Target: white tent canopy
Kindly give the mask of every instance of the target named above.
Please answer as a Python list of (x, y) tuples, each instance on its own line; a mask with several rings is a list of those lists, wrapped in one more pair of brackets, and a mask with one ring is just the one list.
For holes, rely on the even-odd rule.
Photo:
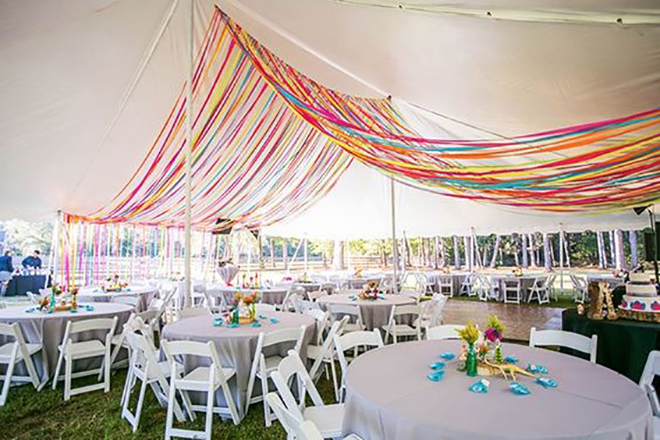
[[(252, 35), (294, 67), (323, 84), (343, 92), (367, 96), (392, 95), (407, 111), (412, 123), (421, 133), (460, 137), (509, 136), (627, 115), (656, 107), (660, 93), (660, 33), (657, 3), (649, 0), (581, 2), (579, 11), (572, 1), (545, 0), (517, 20), (506, 18), (529, 7), (527, 1), (501, 1), (492, 19), (473, 14), (410, 11), (321, 0), (221, 0), (216, 3)], [(0, 6), (0, 140), (0, 218), (48, 219), (58, 210), (83, 214), (108, 203), (132, 174), (153, 142), (187, 75), (186, 0), (145, 0), (138, 2), (114, 0), (52, 1), (3, 2)], [(452, 199), (397, 185), (397, 228), (411, 235), (439, 235), (498, 232), (568, 230), (644, 227), (648, 219), (629, 213), (582, 216), (528, 212)], [(355, 161), (330, 194), (307, 212), (285, 223), (268, 228), (272, 233), (342, 238), (390, 236), (389, 178)], [(215, 3), (210, 0), (196, 0), (195, 39), (199, 45)], [(544, 21), (548, 11), (567, 17), (623, 17), (624, 24), (583, 21)], [(470, 0), (461, 7), (478, 12), (484, 3)], [(433, 119), (416, 105), (444, 116)]]

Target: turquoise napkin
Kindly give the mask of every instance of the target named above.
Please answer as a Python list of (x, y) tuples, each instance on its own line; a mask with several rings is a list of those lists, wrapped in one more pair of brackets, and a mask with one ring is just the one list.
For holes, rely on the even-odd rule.
[(556, 388), (558, 384), (557, 383), (554, 379), (547, 378), (543, 377), (539, 377), (534, 381), (538, 384), (544, 387), (545, 388)]
[(27, 313), (32, 313), (37, 311), (38, 309), (35, 307), (31, 307), (33, 308), (29, 308), (24, 311)]
[(489, 385), (489, 381), (485, 380), (486, 379), (482, 379), (478, 381), (469, 386), (468, 390), (474, 393), (487, 393), (488, 391)]
[(439, 357), (445, 360), (451, 360), (455, 358), (455, 355), (451, 352), (447, 351), (440, 354)]
[(267, 319), (267, 317), (263, 315), (258, 315), (258, 318), (264, 320), (262, 319)]
[(349, 296), (349, 300), (354, 301), (356, 301), (358, 299), (357, 296), (351, 295), (353, 296)]
[(516, 382), (512, 382), (509, 387), (510, 391), (517, 395), (526, 395), (530, 394), (530, 390), (524, 385), (520, 383)]
[(230, 328), (238, 328), (239, 326), (239, 324), (233, 323), (230, 324), (229, 323), (227, 327)]
[(215, 327), (219, 327), (222, 326), (223, 320), (222, 318), (214, 318), (214, 325)]
[(262, 326), (261, 323), (257, 322), (253, 322), (251, 325), (251, 327), (253, 327), (257, 328)]
[(508, 363), (514, 364), (518, 362), (518, 359), (514, 356), (506, 356), (504, 359), (505, 362)]
[(275, 318), (270, 318), (271, 323), (275, 324), (279, 323), (279, 319)]
[(430, 368), (434, 370), (441, 370), (445, 368), (445, 362), (435, 362), (430, 365)]
[(548, 368), (542, 365), (528, 364), (527, 368), (526, 369), (527, 371), (533, 374), (547, 374), (548, 372)]
[(436, 371), (427, 375), (427, 378), (432, 381), (437, 382), (441, 380), (442, 380), (443, 377), (445, 372), (444, 370), (438, 370), (440, 371)]
[(130, 288), (126, 288), (125, 291), (126, 292), (131, 292), (131, 289)]
[(70, 309), (70, 311), (69, 309), (70, 313), (78, 313), (78, 310), (76, 309)]
[(383, 300), (387, 298), (383, 295), (379, 294), (377, 296), (378, 299), (382, 299)]

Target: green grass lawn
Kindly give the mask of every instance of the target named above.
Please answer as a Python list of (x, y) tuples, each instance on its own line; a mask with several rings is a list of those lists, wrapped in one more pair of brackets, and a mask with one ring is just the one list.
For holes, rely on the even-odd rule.
[[(63, 382), (54, 392), (49, 385), (38, 393), (31, 385), (11, 388), (6, 405), (0, 409), (0, 439), (74, 439), (78, 440), (93, 439), (163, 439), (165, 430), (166, 409), (160, 407), (150, 388), (147, 392), (138, 431), (133, 434), (127, 421), (121, 418), (120, 400), (127, 370), (121, 370), (113, 374), (111, 391), (106, 394), (100, 391), (73, 396), (67, 403), (63, 398)], [(251, 407), (246, 418), (236, 427), (230, 420), (224, 421), (214, 414), (213, 439), (251, 440), (258, 439), (286, 439), (286, 433), (277, 421), (269, 428), (265, 428), (261, 403)], [(317, 386), (326, 403), (334, 403), (334, 394), (331, 382), (322, 377)], [(197, 413), (198, 417), (195, 422), (188, 422), (176, 426), (192, 429), (203, 430), (205, 414)], [(92, 378), (75, 380), (75, 386), (93, 382)], [(132, 409), (137, 398), (138, 387), (133, 394)]]
[[(520, 303), (523, 305), (533, 307), (539, 307), (568, 308), (574, 308), (576, 305), (572, 295), (572, 291), (565, 291), (566, 293), (558, 295), (557, 301), (551, 299), (550, 303), (545, 303), (541, 305), (538, 304), (538, 302), (524, 303)], [(455, 296), (451, 298), (452, 300), (469, 301), (473, 301), (480, 302), (479, 298), (476, 296), (469, 297), (467, 296)]]

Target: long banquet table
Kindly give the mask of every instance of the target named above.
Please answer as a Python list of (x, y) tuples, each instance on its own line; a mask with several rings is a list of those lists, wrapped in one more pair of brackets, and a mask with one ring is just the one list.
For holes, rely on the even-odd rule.
[(653, 424), (651, 408), (646, 394), (632, 381), (604, 367), (561, 353), (518, 345), (504, 344), (504, 354), (516, 356), (523, 368), (529, 363), (546, 366), (550, 377), (558, 382), (558, 387), (545, 389), (526, 376), (519, 376), (518, 381), (529, 387), (530, 395), (516, 395), (508, 390), (508, 383), (500, 377), (489, 376), (490, 388), (486, 394), (469, 392), (468, 387), (478, 380), (456, 370), (457, 360), (447, 362), (444, 378), (436, 383), (425, 377), (431, 372), (430, 364), (442, 360), (437, 356), (447, 350), (459, 354), (459, 341), (422, 341), (391, 345), (359, 355), (349, 366), (346, 379), (347, 392), (343, 430), (344, 434), (355, 433), (367, 440), (415, 439), (420, 440), (502, 440), (506, 439), (545, 440), (571, 439), (608, 440), (653, 440)]

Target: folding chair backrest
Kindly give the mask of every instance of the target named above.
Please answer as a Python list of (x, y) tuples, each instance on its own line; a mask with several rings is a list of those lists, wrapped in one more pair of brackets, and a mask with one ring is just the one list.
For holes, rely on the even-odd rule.
[(441, 326), (432, 327), (427, 329), (426, 334), (428, 340), (436, 340), (457, 339), (461, 339), (457, 332), (465, 327), (461, 325), (439, 325)]
[(355, 305), (345, 304), (331, 304), (329, 308), (330, 313), (335, 320), (337, 315), (347, 315), (354, 316), (357, 318), (361, 318), (361, 314), (359, 306)]
[(313, 364), (310, 370), (310, 375), (315, 378), (320, 369), (323, 364), (326, 353), (329, 354), (332, 352), (332, 346), (334, 343), (334, 336), (342, 334), (344, 325), (348, 322), (349, 317), (345, 317), (340, 320), (334, 322), (330, 328), (326, 337), (323, 341), (321, 347), (321, 352), (319, 356), (315, 359)]
[(568, 348), (590, 355), (590, 361), (595, 363), (597, 352), (597, 335), (594, 335), (590, 338), (576, 333), (560, 330), (537, 330), (533, 326), (530, 331), (529, 347), (550, 346), (563, 347)]
[(161, 345), (170, 363), (178, 356), (193, 356), (211, 358), (211, 352), (209, 344), (213, 342), (183, 341), (174, 341), (162, 340)]
[[(310, 376), (297, 353), (290, 350), (288, 356), (281, 360), (277, 369), (279, 376), (274, 380), (283, 380), (282, 384), (276, 382), (279, 391), (282, 388), (289, 388), (294, 380), (297, 385), (299, 403), (297, 404), (301, 411), (305, 408), (305, 397), (308, 392), (315, 406), (324, 406), (323, 401)], [(290, 401), (282, 395), (288, 408), (291, 404), (296, 405), (295, 400)]]
[(418, 305), (398, 305), (392, 307), (392, 316), (396, 317), (403, 315), (414, 315), (414, 317), (418, 317), (421, 313), (421, 307)]
[[(275, 414), (289, 436), (289, 438), (296, 438), (296, 440), (306, 440), (305, 438), (300, 436), (299, 432), (301, 432), (300, 427), (304, 420), (302, 414), (296, 414), (295, 409), (291, 410), (285, 406), (278, 394), (271, 392), (273, 393), (268, 393), (266, 397), (268, 404)], [(276, 372), (271, 373), (271, 377), (276, 376), (280, 373)]]
[(536, 288), (540, 289), (545, 287), (548, 277), (546, 276), (539, 276), (535, 278), (533, 282), (533, 287)]
[(348, 366), (348, 362), (344, 354), (344, 351), (358, 347), (364, 347), (379, 348), (384, 346), (380, 332), (377, 328), (372, 331), (357, 331), (348, 333), (340, 336), (338, 335), (334, 335), (334, 342), (337, 356), (339, 360), (342, 371), (342, 376), (345, 376)]
[(315, 319), (316, 323), (316, 327), (317, 345), (320, 344), (323, 339), (323, 336), (329, 320), (330, 314), (329, 312), (325, 312), (319, 309), (313, 308), (315, 309), (306, 309), (303, 313)]
[(88, 319), (77, 321), (69, 321), (67, 326), (69, 335), (82, 332), (100, 330), (104, 330), (111, 331), (113, 334), (116, 327), (118, 319), (117, 316), (113, 318), (102, 318)]
[(312, 301), (299, 298), (295, 301), (294, 306), (296, 313), (302, 313), (310, 309), (317, 308), (316, 305)]
[(166, 305), (164, 299), (155, 298), (150, 301), (150, 302), (148, 306), (148, 310), (162, 310), (164, 311)]
[(640, 386), (649, 397), (654, 416), (656, 417), (660, 417), (660, 403), (657, 394), (653, 385), (656, 376), (660, 376), (660, 351), (654, 351), (656, 350), (650, 352), (648, 357), (641, 377), (639, 383)]
[(11, 337), (16, 338), (16, 328), (21, 329), (19, 328), (17, 323), (10, 324), (4, 323), (0, 323), (0, 335), (10, 336)]
[(260, 333), (261, 348), (288, 342), (295, 342), (295, 351), (298, 353), (301, 347), (305, 331), (305, 325), (298, 328), (293, 328), (283, 329), (268, 333)]

